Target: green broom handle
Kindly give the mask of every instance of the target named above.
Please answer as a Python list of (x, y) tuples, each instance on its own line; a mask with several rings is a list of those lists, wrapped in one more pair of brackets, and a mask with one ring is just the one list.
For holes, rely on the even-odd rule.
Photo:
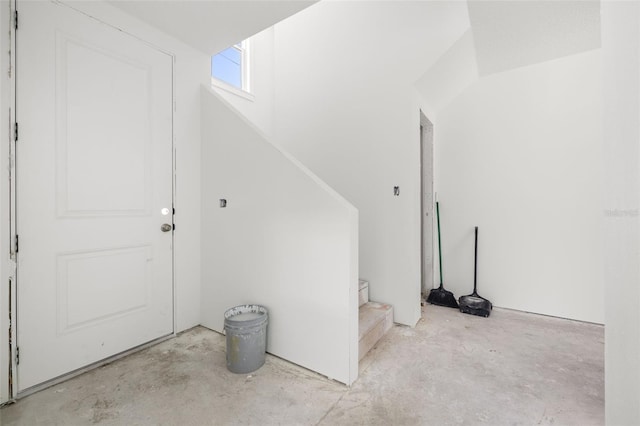
[(443, 276), (442, 265), (442, 256), (441, 243), (441, 239), (439, 212), (439, 202), (436, 201), (437, 224), (438, 232), (438, 237), (439, 259), (439, 265), (440, 285), (444, 284), (443, 283), (443, 281), (442, 274)]

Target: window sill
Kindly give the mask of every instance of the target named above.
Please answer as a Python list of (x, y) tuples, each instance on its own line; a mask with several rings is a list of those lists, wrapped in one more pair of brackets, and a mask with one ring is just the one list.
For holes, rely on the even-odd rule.
[(237, 88), (213, 77), (211, 79), (211, 84), (214, 89), (221, 89), (225, 91), (250, 101), (255, 101), (255, 96), (248, 92)]

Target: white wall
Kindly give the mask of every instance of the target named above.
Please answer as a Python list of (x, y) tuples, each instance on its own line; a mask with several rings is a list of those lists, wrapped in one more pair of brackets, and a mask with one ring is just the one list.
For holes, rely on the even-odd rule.
[(274, 29), (272, 27), (251, 37), (250, 62), (250, 71), (251, 79), (250, 88), (251, 94), (247, 97), (239, 96), (232, 92), (217, 87), (213, 89), (224, 99), (240, 111), (264, 133), (269, 136), (273, 135), (274, 85), (275, 72)]
[[(394, 321), (414, 326), (420, 317), (420, 257), (419, 98), (411, 84), (469, 28), (465, 2), (319, 2), (275, 26), (276, 73), (275, 126), (276, 140), (297, 158), (355, 205), (360, 213), (360, 277), (370, 280), (370, 299), (394, 305)], [(400, 186), (400, 197), (393, 196), (393, 186)]]
[(423, 101), (423, 111), (428, 111), (434, 121), (437, 116), (437, 112), (445, 107), (469, 86), (478, 79), (478, 69), (475, 51), (473, 32), (469, 29), (455, 43), (414, 85), (422, 97)]
[(604, 144), (602, 154), (604, 169), (604, 273), (606, 315), (605, 320), (605, 364), (606, 424), (611, 426), (640, 424), (640, 270), (639, 266), (640, 244), (640, 131), (640, 5), (636, 2), (602, 2), (602, 31), (604, 78)]
[[(357, 281), (358, 259), (356, 209), (288, 156), (269, 142), (263, 134), (209, 88), (202, 88), (202, 169), (203, 175), (202, 198), (202, 272), (203, 280), (202, 303), (202, 325), (222, 332), (225, 310), (237, 305), (251, 303), (263, 305), (269, 309), (267, 350), (273, 354), (350, 385), (358, 375), (358, 330)], [(219, 199), (227, 199), (227, 208), (219, 207)]]
[(471, 293), (473, 284), (473, 226), (479, 226), (479, 254), (478, 279), (479, 293), (490, 300), (497, 306), (600, 323), (604, 321), (602, 270), (603, 238), (601, 219), (602, 177), (601, 153), (602, 147), (601, 51), (588, 52), (488, 76), (480, 79), (439, 113), (435, 125), (436, 187), (441, 213), (444, 283), (447, 288), (458, 296)]

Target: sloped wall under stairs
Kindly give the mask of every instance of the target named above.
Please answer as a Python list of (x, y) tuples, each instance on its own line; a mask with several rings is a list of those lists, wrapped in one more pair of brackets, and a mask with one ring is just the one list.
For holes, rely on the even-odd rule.
[[(202, 297), (202, 325), (217, 331), (223, 331), (224, 310), (240, 304), (259, 304), (268, 307), (269, 317), (266, 351), (346, 384), (351, 384), (358, 376), (358, 213), (355, 208), (291, 157), (269, 142), (261, 132), (208, 87), (203, 87), (202, 92)], [(220, 207), (220, 199), (226, 199), (226, 207)]]

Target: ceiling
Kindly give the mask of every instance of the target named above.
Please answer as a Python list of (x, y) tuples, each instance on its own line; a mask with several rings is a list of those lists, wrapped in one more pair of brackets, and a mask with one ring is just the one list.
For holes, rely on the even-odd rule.
[(318, 0), (152, 0), (108, 0), (110, 4), (139, 19), (165, 32), (207, 54), (215, 54), (227, 47), (259, 32), (311, 5)]
[(600, 1), (575, 0), (536, 1), (520, 0), (502, 1), (468, 0), (469, 29), (416, 81), (415, 86), (434, 111), (438, 111), (479, 78), (493, 74), (548, 61), (600, 48)]
[[(473, 37), (478, 73), (482, 76), (590, 50), (600, 47), (600, 2), (596, 0), (513, 0), (509, 1), (469, 0), (465, 3), (453, 1), (445, 2), (430, 1), (414, 2), (398, 0), (377, 1), (365, 0), (356, 3), (370, 15), (382, 9), (384, 14), (374, 19), (379, 39), (396, 41), (401, 33), (410, 37), (395, 45), (402, 47), (411, 44), (411, 40), (420, 40), (421, 32), (417, 30), (411, 35), (406, 28), (434, 27), (434, 23), (429, 22), (429, 16), (437, 16), (438, 12), (424, 15), (423, 11), (437, 10), (445, 7), (444, 3), (456, 3), (468, 10), (468, 21)], [(256, 33), (261, 31), (313, 4), (318, 0), (107, 0), (110, 4), (156, 27), (207, 54), (213, 54)], [(450, 32), (445, 25), (436, 23), (434, 28), (441, 32)], [(416, 26), (412, 19), (419, 17), (426, 21)], [(356, 18), (356, 26), (368, 25), (361, 19)], [(407, 17), (407, 11), (415, 13)], [(341, 17), (336, 15), (335, 20), (340, 21)]]
[(600, 2), (587, 0), (577, 1), (500, 1), (468, 0), (468, 7), (470, 24), (474, 38), (478, 71), (481, 76), (542, 62), (598, 48), (600, 47)]
[[(359, 49), (345, 49), (343, 64), (365, 58), (379, 58), (379, 63), (371, 64), (368, 73), (387, 72), (392, 80), (405, 79), (416, 82), (417, 89), (436, 104), (443, 105), (479, 77), (572, 55), (600, 47), (600, 2), (596, 0), (523, 0), (414, 1), (396, 0), (372, 1), (324, 0), (314, 8), (320, 8), (314, 16), (327, 14), (326, 19), (318, 23), (310, 21), (309, 25), (325, 25), (329, 35), (344, 33), (343, 38)], [(207, 54), (214, 54), (227, 47), (261, 31), (315, 3), (318, 0), (107, 0), (110, 4), (167, 33)], [(395, 66), (390, 57), (405, 58)], [(305, 37), (298, 32), (289, 37)], [(339, 55), (339, 48), (329, 54)], [(312, 41), (306, 41), (306, 46), (313, 46)]]

